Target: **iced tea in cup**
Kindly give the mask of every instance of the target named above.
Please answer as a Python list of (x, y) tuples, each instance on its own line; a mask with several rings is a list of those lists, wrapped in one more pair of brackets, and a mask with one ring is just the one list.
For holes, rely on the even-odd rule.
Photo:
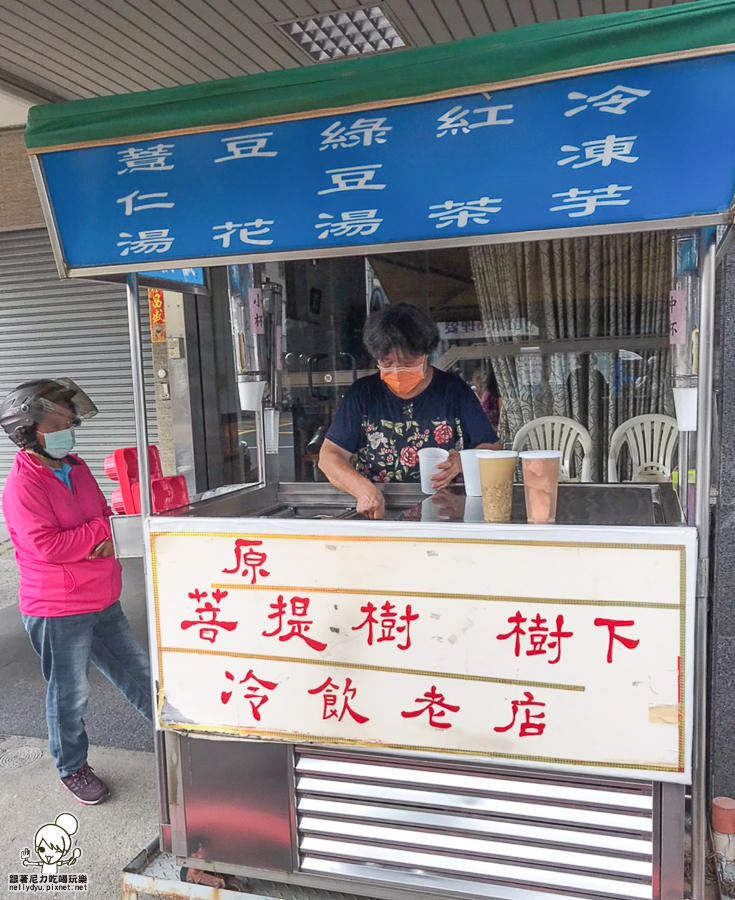
[(431, 483), (431, 479), (438, 471), (438, 465), (448, 459), (449, 455), (448, 451), (440, 448), (423, 448), (418, 451), (420, 474), (421, 488), (423, 493), (428, 494), (433, 494), (436, 490)]
[(478, 458), (484, 521), (495, 523), (506, 523), (510, 521), (512, 507), (513, 477), (518, 453), (514, 451), (494, 451)]
[(523, 474), (527, 521), (531, 524), (553, 524), (556, 520), (556, 514), (561, 451), (538, 450), (536, 451), (525, 451), (520, 453)]

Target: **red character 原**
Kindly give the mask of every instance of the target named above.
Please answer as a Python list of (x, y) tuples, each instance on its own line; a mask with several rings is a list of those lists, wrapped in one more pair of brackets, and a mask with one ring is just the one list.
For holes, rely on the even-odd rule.
[(251, 584), (255, 584), (258, 575), (266, 578), (271, 574), (262, 567), (266, 561), (267, 553), (253, 548), (262, 546), (262, 540), (253, 540), (237, 539), (234, 546), (235, 558), (235, 566), (230, 569), (223, 569), (222, 572), (228, 574), (234, 574), (239, 572), (242, 565), (242, 577), (251, 576)]

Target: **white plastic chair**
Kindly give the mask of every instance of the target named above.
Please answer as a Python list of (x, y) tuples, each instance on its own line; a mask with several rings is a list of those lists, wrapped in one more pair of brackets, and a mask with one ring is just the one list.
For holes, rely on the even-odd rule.
[[(535, 419), (520, 428), (513, 442), (513, 450), (520, 451), (524, 449), (539, 450), (557, 450), (561, 452), (560, 471), (560, 481), (568, 482), (575, 480), (587, 483), (591, 481), (591, 463), (592, 441), (587, 429), (572, 419), (559, 416), (546, 416)], [(578, 441), (581, 446), (583, 456), (580, 476), (574, 479), (571, 476), (571, 467)]]
[(631, 482), (661, 482), (670, 480), (679, 433), (676, 419), (660, 414), (649, 414), (631, 418), (619, 426), (612, 435), (608, 463), (608, 482), (619, 482), (618, 462), (623, 446), (627, 444), (632, 470)]

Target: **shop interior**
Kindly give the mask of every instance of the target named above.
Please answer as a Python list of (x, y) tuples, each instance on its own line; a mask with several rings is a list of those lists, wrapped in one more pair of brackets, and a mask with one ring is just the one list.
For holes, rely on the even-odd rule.
[[(506, 449), (563, 449), (561, 480), (575, 482), (670, 481), (677, 478), (679, 436), (672, 387), (672, 352), (696, 365), (696, 331), (690, 334), (670, 309), (670, 292), (678, 285), (697, 297), (697, 235), (659, 231), (303, 260), (211, 270), (212, 298), (197, 298), (188, 310), (187, 333), (198, 346), (197, 359), (189, 365), (189, 388), (198, 399), (202, 427), (191, 429), (203, 446), (194, 450), (197, 494), (258, 481), (323, 482), (317, 463), (319, 449), (340, 401), (355, 379), (376, 370), (362, 347), (362, 330), (367, 314), (387, 304), (409, 302), (427, 311), (437, 325), (441, 340), (431, 364), (459, 375), (472, 387)], [(243, 410), (237, 384), (263, 382), (265, 446), (259, 447), (256, 410)], [(256, 336), (239, 277), (263, 287), (263, 324)], [(266, 473), (262, 478), (258, 460), (264, 449)]]

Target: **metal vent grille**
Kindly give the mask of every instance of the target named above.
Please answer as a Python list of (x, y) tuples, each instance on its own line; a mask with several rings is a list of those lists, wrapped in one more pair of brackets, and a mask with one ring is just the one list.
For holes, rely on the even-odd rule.
[(362, 755), (358, 756), (302, 749), (296, 757), (296, 794), (301, 871), (436, 893), (441, 896), (488, 897), (518, 900), (531, 890), (533, 898), (646, 898), (653, 898), (653, 800), (651, 784), (560, 778), (459, 766), (423, 767), (416, 760)]
[(319, 62), (403, 48), (407, 46), (407, 42), (401, 35), (384, 6), (366, 6), (350, 10), (339, 10), (334, 13), (276, 23), (277, 27), (295, 43), (313, 60)]

